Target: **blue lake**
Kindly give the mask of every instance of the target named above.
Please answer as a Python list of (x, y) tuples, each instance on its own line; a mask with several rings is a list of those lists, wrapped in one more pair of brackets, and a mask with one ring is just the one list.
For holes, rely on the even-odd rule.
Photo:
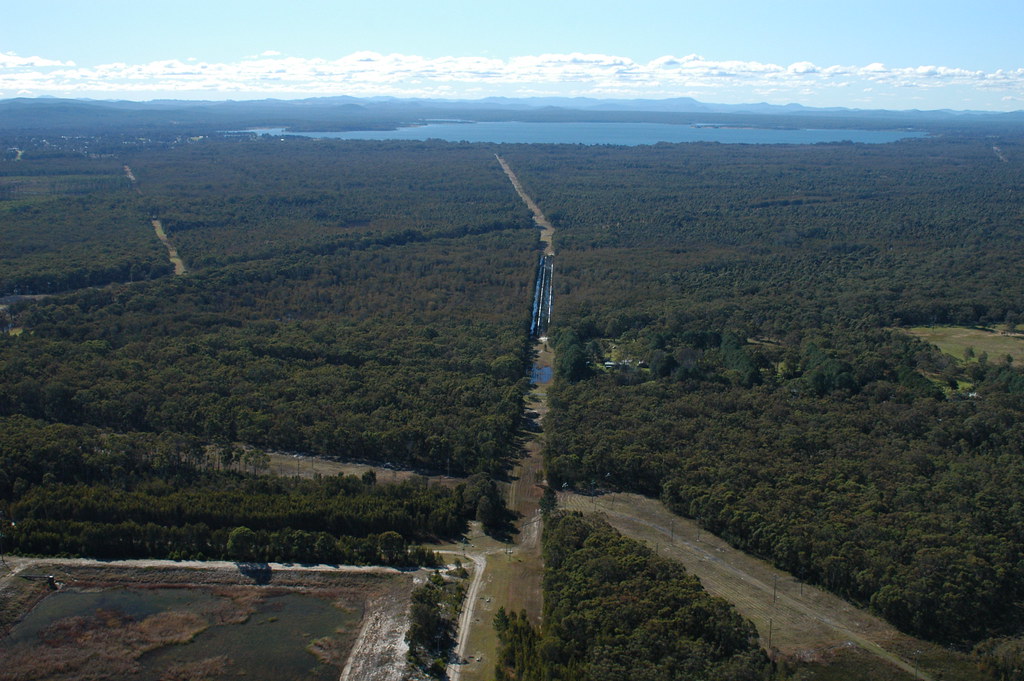
[(680, 125), (657, 123), (615, 122), (458, 122), (444, 121), (390, 130), (327, 132), (287, 132), (282, 128), (252, 130), (255, 134), (286, 135), (353, 140), (420, 140), (437, 139), (454, 142), (517, 143), (550, 143), (600, 145), (605, 144), (630, 146), (688, 142), (708, 142), (754, 144), (809, 144), (847, 141), (861, 143), (888, 143), (908, 138), (924, 137), (928, 133), (898, 130), (808, 129), (784, 129), (741, 127), (722, 127), (715, 125)]

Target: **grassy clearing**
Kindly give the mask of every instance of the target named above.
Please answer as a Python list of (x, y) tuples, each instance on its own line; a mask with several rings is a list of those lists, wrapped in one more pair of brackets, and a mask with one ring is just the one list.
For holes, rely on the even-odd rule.
[(969, 361), (966, 352), (968, 348), (972, 348), (975, 358), (983, 352), (987, 354), (990, 362), (1000, 361), (1008, 355), (1016, 362), (1024, 362), (1024, 334), (1011, 334), (998, 327), (993, 328), (955, 327), (937, 326), (935, 327), (915, 327), (902, 330), (936, 346), (943, 352), (960, 360)]
[(519, 531), (512, 543), (503, 543), (482, 533), (479, 523), (473, 523), (464, 544), (426, 547), (464, 553), (462, 557), (452, 556), (468, 567), (472, 567), (471, 555), (482, 557), (486, 561), (481, 586), (474, 603), (465, 603), (464, 608), (473, 608), (465, 651), (466, 663), (459, 666), (459, 681), (485, 681), (493, 678), (498, 642), (492, 621), (500, 606), (508, 612), (525, 610), (535, 622), (539, 622), (543, 604), (541, 586), (543, 567), (540, 552), (540, 527), (538, 506), (541, 489), (536, 483), (542, 462), (538, 443), (532, 442), (527, 445), (528, 456), (520, 462), (507, 489), (509, 505), (520, 514)]
[[(506, 593), (512, 578), (509, 568), (508, 546), (482, 534), (475, 523), (473, 530), (466, 538), (467, 542), (464, 546), (467, 553), (484, 554), (485, 565), (481, 584), (473, 604), (467, 601), (462, 608), (473, 608), (469, 624), (465, 649), (465, 664), (459, 666), (458, 675), (459, 681), (483, 681), (492, 677), (495, 663), (498, 641), (492, 622), (497, 609), (502, 605), (499, 594)], [(467, 556), (461, 561), (468, 566), (472, 566), (472, 560)]]
[(446, 476), (424, 476), (413, 471), (388, 468), (360, 463), (344, 462), (312, 456), (277, 453), (267, 453), (268, 466), (264, 471), (271, 475), (312, 479), (317, 476), (353, 475), (359, 477), (368, 472), (374, 472), (379, 483), (396, 483), (419, 477), (426, 478), (429, 485), (439, 485), (453, 487), (464, 480)]

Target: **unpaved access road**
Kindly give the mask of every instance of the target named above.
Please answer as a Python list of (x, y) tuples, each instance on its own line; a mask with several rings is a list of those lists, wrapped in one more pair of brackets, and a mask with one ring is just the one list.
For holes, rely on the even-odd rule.
[[(6, 570), (0, 566), (0, 586), (15, 576), (25, 571), (48, 565), (71, 567), (78, 566), (140, 569), (145, 568), (215, 570), (239, 571), (245, 569), (246, 563), (227, 561), (181, 561), (150, 559), (104, 560), (84, 558), (29, 558), (14, 556), (5, 556)], [(395, 568), (384, 566), (353, 566), (318, 564), (259, 563), (271, 571), (353, 573), (398, 574), (402, 572)]]
[(508, 163), (500, 156), (495, 154), (496, 158), (518, 194), (533, 214), (534, 221), (542, 230), (540, 238), (545, 244), (544, 255), (554, 255), (553, 242), (554, 227), (534, 201), (525, 191), (520, 181)]
[[(483, 553), (465, 553), (474, 563), (473, 577), (465, 596), (465, 600), (458, 624), (457, 641), (454, 658), (448, 667), (448, 677), (450, 681), (459, 681), (466, 656), (468, 641), (468, 633), (474, 618), (475, 608), (486, 567), (486, 558)], [(445, 553), (455, 554), (446, 551)]]
[(174, 266), (174, 271), (176, 275), (181, 275), (186, 274), (187, 270), (183, 261), (175, 247), (171, 244), (159, 219), (152, 219), (151, 223), (158, 238), (163, 244), (167, 250), (169, 260)]
[[(176, 275), (182, 275), (186, 273), (187, 269), (183, 260), (168, 238), (160, 220), (152, 217), (151, 223), (156, 235), (167, 250), (169, 259), (173, 266)], [(132, 169), (126, 163), (123, 168), (125, 174), (136, 194), (141, 195), (141, 191), (138, 185), (137, 179)]]
[(590, 513), (603, 514), (611, 525), (624, 534), (656, 548), (660, 555), (677, 560), (699, 579), (707, 591), (732, 603), (738, 612), (755, 623), (764, 647), (796, 659), (815, 659), (824, 650), (851, 643), (903, 670), (927, 681), (932, 679), (909, 661), (901, 658), (891, 650), (891, 643), (904, 636), (886, 622), (828, 592), (800, 582), (791, 575), (732, 547), (722, 539), (700, 528), (696, 522), (673, 514), (658, 501), (638, 495), (619, 493), (592, 497), (565, 492), (559, 494), (559, 507)]

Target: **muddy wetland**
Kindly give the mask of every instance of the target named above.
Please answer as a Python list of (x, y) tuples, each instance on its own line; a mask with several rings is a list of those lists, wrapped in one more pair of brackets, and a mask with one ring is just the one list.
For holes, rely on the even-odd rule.
[(83, 588), (71, 585), (42, 599), (12, 630), (0, 646), (0, 667), (3, 678), (13, 681), (35, 679), (137, 679), (141, 681), (182, 681), (204, 679), (300, 679), (314, 681), (338, 678), (361, 626), (364, 601), (352, 594), (328, 588), (313, 590), (251, 586), (175, 587), (144, 588), (121, 586)]

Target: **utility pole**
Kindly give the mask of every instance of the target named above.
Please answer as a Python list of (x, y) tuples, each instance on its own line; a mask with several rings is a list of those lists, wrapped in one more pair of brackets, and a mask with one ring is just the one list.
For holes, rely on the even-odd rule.
[(773, 606), (777, 601), (777, 587), (778, 577), (776, 574), (773, 578)]
[(4, 530), (7, 526), (6, 517), (4, 512), (0, 510), (0, 563), (7, 568), (7, 565), (3, 553), (3, 541), (5, 537)]

